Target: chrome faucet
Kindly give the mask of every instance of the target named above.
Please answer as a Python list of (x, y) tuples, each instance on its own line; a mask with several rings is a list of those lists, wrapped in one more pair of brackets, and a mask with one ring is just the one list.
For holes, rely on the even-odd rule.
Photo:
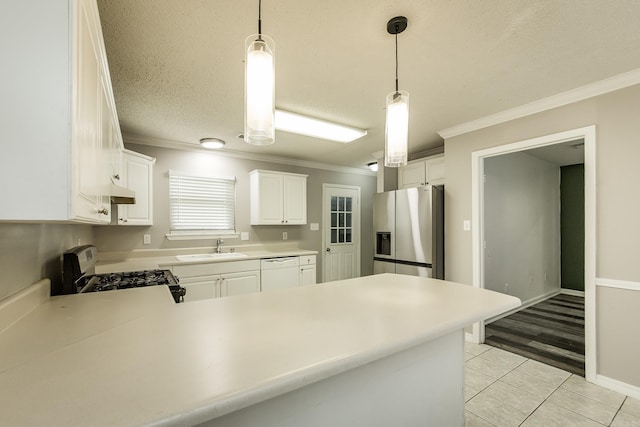
[(222, 244), (224, 244), (224, 240), (218, 238), (216, 242), (216, 253), (220, 254), (221, 252), (222, 254)]

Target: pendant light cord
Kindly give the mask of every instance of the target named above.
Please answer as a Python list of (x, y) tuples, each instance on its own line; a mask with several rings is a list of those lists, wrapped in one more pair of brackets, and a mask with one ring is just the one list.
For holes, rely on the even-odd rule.
[(259, 0), (259, 8), (258, 25), (258, 34), (260, 40), (261, 38), (261, 4), (261, 0)]
[(398, 87), (399, 89), (398, 82), (398, 37), (396, 32), (395, 37), (395, 60), (396, 64), (395, 73), (395, 85), (396, 93), (398, 93)]

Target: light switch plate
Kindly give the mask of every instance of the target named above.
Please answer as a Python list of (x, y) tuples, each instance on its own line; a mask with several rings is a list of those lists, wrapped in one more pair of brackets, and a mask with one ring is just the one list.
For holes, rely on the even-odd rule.
[(249, 240), (249, 233), (247, 232), (241, 232), (241, 240), (245, 241)]
[(151, 238), (150, 234), (144, 234), (143, 237), (143, 244), (147, 245), (151, 243)]
[(310, 230), (313, 231), (318, 231), (319, 229), (319, 224), (317, 223), (310, 223)]
[(466, 231), (470, 231), (471, 229), (471, 224), (470, 220), (464, 220), (463, 223), (463, 230)]

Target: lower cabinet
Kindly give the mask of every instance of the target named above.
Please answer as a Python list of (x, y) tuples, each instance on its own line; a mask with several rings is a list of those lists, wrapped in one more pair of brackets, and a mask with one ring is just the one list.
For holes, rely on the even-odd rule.
[(299, 256), (299, 285), (302, 286), (307, 285), (316, 284), (316, 255), (311, 255), (309, 256)]
[[(262, 278), (261, 267), (262, 259), (195, 264), (184, 264), (174, 265), (170, 267), (174, 275), (178, 277), (181, 285), (187, 290), (183, 301), (187, 302), (259, 292), (264, 289), (266, 283), (261, 283)], [(295, 282), (293, 286), (311, 285), (316, 283), (316, 255), (309, 255), (292, 258), (299, 262), (293, 268), (291, 279)], [(281, 288), (281, 277), (273, 284), (272, 289)], [(266, 268), (265, 272), (280, 272), (284, 270)], [(273, 276), (265, 273), (265, 279)], [(298, 271), (298, 277), (296, 281), (296, 271)]]
[(210, 263), (206, 264), (175, 265), (171, 267), (172, 272), (179, 278), (180, 285), (186, 288), (185, 302), (259, 292), (260, 288), (260, 260), (249, 260), (247, 261)]
[(220, 280), (220, 296), (223, 297), (259, 292), (260, 290), (260, 270), (256, 271), (253, 271), (221, 275)]

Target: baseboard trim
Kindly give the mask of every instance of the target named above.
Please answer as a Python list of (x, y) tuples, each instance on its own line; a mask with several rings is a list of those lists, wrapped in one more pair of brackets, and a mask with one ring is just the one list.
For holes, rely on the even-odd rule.
[(598, 385), (609, 389), (616, 392), (626, 395), (635, 399), (640, 399), (640, 387), (635, 386), (624, 382), (607, 377), (603, 375), (596, 375), (594, 383)]
[(585, 292), (583, 291), (562, 288), (560, 292), (560, 294), (564, 294), (566, 295), (583, 297), (585, 296)]
[(522, 310), (525, 309), (542, 301), (557, 295), (561, 293), (561, 289), (557, 289), (523, 302), (520, 306), (494, 317), (490, 318), (485, 321), (485, 325), (490, 324), (490, 323)]

